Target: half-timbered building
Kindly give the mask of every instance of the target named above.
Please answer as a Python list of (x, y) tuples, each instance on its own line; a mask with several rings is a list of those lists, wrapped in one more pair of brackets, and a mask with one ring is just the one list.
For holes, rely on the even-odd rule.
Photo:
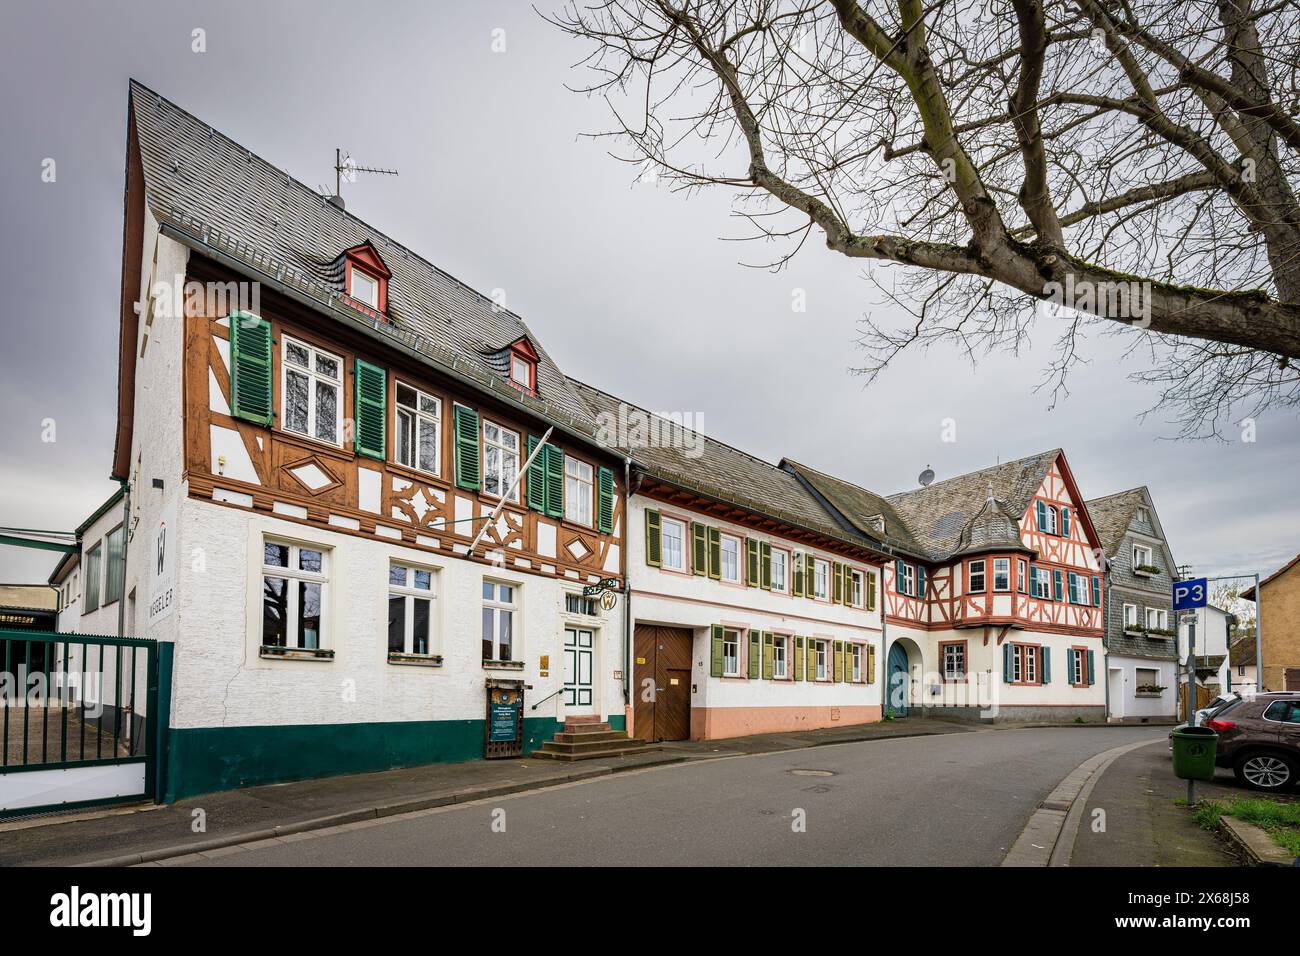
[(574, 384), (609, 437), (633, 462), (628, 509), (628, 599), (633, 619), (633, 678), (629, 721), (638, 740), (711, 739), (878, 721), (882, 712), (879, 671), (881, 641), (880, 578), (883, 553), (872, 537), (838, 523), (793, 475), (776, 466), (590, 387)]
[[(150, 90), (132, 82), (129, 101), (118, 430), (112, 475), (131, 484), (133, 520), (127, 530), (127, 634), (175, 642), (175, 678), (169, 752), (176, 795), (235, 785), (479, 756), (488, 741), (487, 698), (498, 686), (524, 693), (522, 747), (531, 752), (572, 720), (608, 721), (615, 735), (623, 728), (622, 618), (582, 592), (585, 585), (624, 576), (624, 461), (595, 442), (590, 413), (532, 331), (516, 316), (236, 143)], [(154, 559), (165, 528), (170, 560)]]
[(894, 550), (893, 559), (885, 564), (882, 596), (885, 615), (887, 707), (900, 714), (917, 709), (925, 714), (1003, 720), (1103, 719), (1104, 689), (1098, 680), (1102, 649), (1103, 601), (1099, 542), (1063, 453), (1059, 449), (885, 497), (794, 462), (784, 463), (831, 509), (865, 533), (883, 536)]

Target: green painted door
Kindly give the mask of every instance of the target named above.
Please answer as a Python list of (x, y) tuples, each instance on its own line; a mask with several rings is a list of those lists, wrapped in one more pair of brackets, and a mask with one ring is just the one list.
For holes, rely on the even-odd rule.
[(887, 660), (886, 710), (892, 710), (896, 717), (907, 717), (910, 676), (906, 650), (900, 644), (896, 643), (890, 647)]

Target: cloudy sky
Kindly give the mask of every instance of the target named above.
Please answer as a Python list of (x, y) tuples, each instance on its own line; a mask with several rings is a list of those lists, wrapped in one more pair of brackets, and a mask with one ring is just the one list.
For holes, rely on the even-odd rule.
[[(7, 140), (0, 154), (0, 287), (7, 291), (0, 356), (0, 526), (72, 529), (111, 493), (127, 80), (135, 77), (311, 186), (331, 183), (335, 147), (345, 147), (362, 164), (397, 167), (401, 176), (364, 179), (344, 190), (350, 209), (481, 291), (501, 289), (567, 373), (652, 408), (697, 413), (707, 433), (772, 461), (789, 456), (887, 493), (910, 488), (927, 464), (942, 478), (1060, 445), (1088, 498), (1147, 483), (1178, 560), (1201, 573), (1270, 572), (1300, 549), (1300, 510), (1295, 493), (1300, 425), (1293, 415), (1262, 418), (1255, 443), (1171, 442), (1175, 428), (1157, 418), (1137, 419), (1154, 396), (1125, 378), (1134, 368), (1116, 339), (1091, 338), (1067, 399), (1055, 405), (1033, 390), (1051, 356), (1052, 321), (1040, 318), (1033, 351), (969, 364), (951, 349), (907, 356), (870, 389), (855, 377), (857, 325), (865, 314), (887, 315), (863, 268), (811, 242), (780, 275), (742, 266), (764, 251), (720, 240), (736, 231), (727, 193), (682, 196), (633, 179), (633, 170), (608, 158), (605, 145), (578, 136), (605, 127), (606, 106), (564, 90), (584, 49), (543, 23), (526, 2), (116, 2), (6, 1), (0, 31), (0, 91)], [(0, 547), (0, 582), (43, 581), (55, 560), (45, 553)], [(791, 312), (794, 289), (806, 290), (807, 312)], [(57, 182), (40, 180), (44, 159), (56, 160)], [(956, 420), (956, 442), (943, 442), (943, 421)], [(204, 30), (206, 52), (192, 51), (195, 29)], [(46, 419), (55, 423), (54, 442), (42, 441)]]

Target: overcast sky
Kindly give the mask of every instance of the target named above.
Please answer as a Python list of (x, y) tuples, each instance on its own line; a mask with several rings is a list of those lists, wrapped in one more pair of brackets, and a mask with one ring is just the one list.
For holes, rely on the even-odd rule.
[[(605, 106), (563, 89), (586, 78), (570, 69), (584, 48), (544, 24), (525, 2), (84, 2), (5, 0), (0, 29), (0, 91), (7, 142), (0, 152), (0, 287), (7, 292), (0, 359), (0, 526), (72, 529), (111, 493), (127, 80), (138, 79), (311, 186), (331, 183), (334, 148), (345, 147), (362, 164), (397, 167), (401, 176), (365, 178), (344, 189), (349, 209), (484, 293), (500, 288), (566, 373), (649, 407), (700, 414), (706, 433), (769, 460), (789, 456), (885, 493), (909, 489), (927, 464), (942, 478), (1057, 446), (1063, 447), (1086, 498), (1148, 484), (1177, 560), (1202, 573), (1270, 572), (1300, 550), (1295, 415), (1261, 418), (1255, 443), (1170, 442), (1175, 426), (1138, 416), (1154, 395), (1129, 381), (1120, 341), (1092, 337), (1066, 399), (1049, 411), (1049, 397), (1032, 391), (1051, 355), (1052, 320), (1040, 318), (1032, 353), (986, 359), (974, 369), (951, 349), (907, 356), (870, 389), (855, 377), (857, 324), (866, 313), (884, 314), (863, 267), (812, 242), (777, 276), (739, 263), (761, 259), (764, 250), (719, 240), (736, 230), (725, 191), (685, 197), (642, 182), (581, 133), (603, 129)], [(55, 559), (46, 553), (0, 546), (0, 581), (44, 581)], [(57, 182), (41, 182), (42, 160), (57, 162)], [(795, 288), (806, 290), (807, 312), (790, 310)], [(956, 443), (941, 441), (946, 418), (956, 419)], [(206, 53), (191, 51), (194, 29), (205, 30)], [(56, 442), (41, 441), (45, 419), (56, 422)], [(504, 30), (505, 52), (492, 52), (495, 30)]]

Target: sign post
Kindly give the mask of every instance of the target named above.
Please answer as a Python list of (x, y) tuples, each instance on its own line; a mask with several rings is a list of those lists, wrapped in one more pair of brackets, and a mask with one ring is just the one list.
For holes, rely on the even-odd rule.
[[(1175, 581), (1172, 586), (1172, 600), (1174, 612), (1187, 611), (1193, 612), (1198, 608), (1204, 608), (1208, 602), (1207, 578), (1194, 578), (1181, 581)], [(1187, 718), (1189, 726), (1195, 726), (1196, 702), (1196, 658), (1195, 651), (1196, 625), (1194, 619), (1188, 627), (1187, 694)], [(1195, 805), (1195, 781), (1189, 778), (1187, 784), (1187, 800), (1189, 807)]]

